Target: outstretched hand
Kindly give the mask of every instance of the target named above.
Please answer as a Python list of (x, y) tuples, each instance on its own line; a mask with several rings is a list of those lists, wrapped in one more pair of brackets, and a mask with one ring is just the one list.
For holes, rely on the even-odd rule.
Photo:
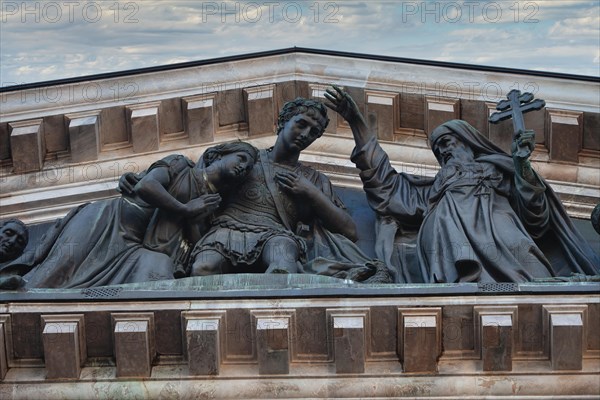
[(329, 102), (324, 103), (327, 107), (339, 114), (350, 123), (360, 118), (361, 118), (360, 110), (350, 95), (335, 85), (332, 85), (332, 89), (326, 89), (324, 96)]

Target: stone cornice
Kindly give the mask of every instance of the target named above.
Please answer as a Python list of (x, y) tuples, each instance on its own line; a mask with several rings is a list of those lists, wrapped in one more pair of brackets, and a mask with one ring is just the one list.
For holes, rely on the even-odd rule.
[(72, 113), (113, 106), (166, 99), (295, 80), (361, 87), (376, 90), (397, 91), (443, 97), (454, 97), (495, 102), (501, 99), (512, 89), (531, 91), (538, 97), (545, 99), (548, 106), (562, 109), (595, 112), (600, 111), (597, 93), (600, 89), (600, 82), (552, 76), (543, 76), (516, 70), (469, 70), (443, 65), (417, 65), (407, 62), (372, 59), (340, 57), (332, 55), (299, 52), (281, 54), (209, 64), (112, 77), (100, 80), (94, 80), (25, 89), (0, 93), (2, 108), (0, 123), (40, 117), (57, 113)]

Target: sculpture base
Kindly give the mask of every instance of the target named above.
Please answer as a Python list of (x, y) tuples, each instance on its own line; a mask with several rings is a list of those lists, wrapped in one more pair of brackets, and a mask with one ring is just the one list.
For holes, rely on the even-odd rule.
[[(0, 392), (3, 398), (96, 398), (96, 393), (110, 394), (115, 398), (138, 397), (277, 398), (328, 398), (361, 397), (462, 398), (472, 396), (547, 398), (594, 398), (600, 390), (600, 303), (600, 283), (545, 283), (476, 285), (364, 285), (322, 276), (245, 274), (190, 278), (153, 283), (148, 286), (127, 285), (75, 290), (44, 289), (0, 293)], [(63, 379), (54, 365), (44, 358), (57, 349), (48, 338), (61, 334), (61, 349), (75, 356), (65, 361), (79, 375)], [(501, 333), (492, 336), (489, 321), (502, 321)], [(502, 365), (496, 363), (490, 354), (501, 354)], [(55, 330), (65, 326), (73, 327), (64, 333)], [(262, 364), (274, 367), (269, 374)], [(135, 337), (136, 347), (128, 344)], [(410, 351), (416, 345), (421, 352)]]

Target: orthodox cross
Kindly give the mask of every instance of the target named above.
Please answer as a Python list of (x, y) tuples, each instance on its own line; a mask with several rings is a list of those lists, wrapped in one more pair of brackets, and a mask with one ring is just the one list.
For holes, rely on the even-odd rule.
[(496, 108), (498, 111), (490, 115), (489, 122), (496, 124), (501, 121), (512, 118), (515, 136), (525, 130), (523, 114), (530, 111), (539, 110), (545, 106), (545, 101), (541, 99), (533, 100), (534, 96), (528, 92), (521, 94), (520, 90), (512, 89), (507, 96), (507, 100), (502, 100), (497, 104)]

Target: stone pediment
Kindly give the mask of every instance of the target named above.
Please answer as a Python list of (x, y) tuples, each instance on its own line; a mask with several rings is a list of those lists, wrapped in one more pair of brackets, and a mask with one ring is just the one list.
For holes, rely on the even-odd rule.
[[(528, 90), (547, 101), (547, 109), (526, 114), (526, 125), (536, 131), (537, 150), (532, 159), (535, 168), (552, 183), (572, 217), (587, 218), (600, 197), (599, 148), (596, 137), (600, 116), (597, 94), (599, 84), (596, 78), (527, 71), (318, 51), (307, 49), (290, 49), (280, 51), (67, 80), (1, 89), (0, 142), (3, 150), (0, 154), (3, 193), (1, 217), (18, 216), (26, 222), (44, 222), (65, 214), (72, 207), (83, 202), (117, 195), (111, 189), (120, 175), (128, 171), (141, 171), (163, 156), (177, 152), (196, 159), (208, 145), (236, 139), (246, 140), (260, 147), (273, 144), (276, 113), (284, 102), (299, 96), (322, 99), (324, 90), (331, 82), (343, 87), (356, 99), (398, 171), (433, 176), (439, 167), (427, 144), (427, 134), (440, 123), (457, 117), (466, 120), (506, 151), (510, 144), (510, 121), (493, 126), (486, 121), (496, 102), (512, 89)], [(330, 113), (331, 121), (323, 138), (308, 149), (302, 159), (328, 174), (337, 186), (360, 187), (356, 170), (348, 158), (354, 146), (348, 124)]]
[[(469, 396), (594, 397), (600, 390), (600, 307), (598, 282), (540, 283), (366, 285), (320, 276), (225, 275), (172, 281), (82, 289), (44, 289), (0, 293), (0, 392), (7, 398), (94, 398), (99, 390), (112, 396), (239, 398), (344, 397), (426, 397), (463, 398)], [(85, 202), (115, 197), (118, 178), (127, 171), (140, 172), (165, 155), (181, 153), (195, 160), (211, 145), (241, 139), (264, 149), (274, 143), (277, 112), (284, 102), (299, 96), (321, 99), (328, 84), (340, 85), (354, 97), (397, 171), (432, 177), (440, 168), (426, 141), (433, 128), (446, 120), (458, 118), (466, 120), (504, 150), (510, 145), (510, 122), (493, 126), (486, 121), (496, 102), (512, 89), (527, 90), (546, 100), (547, 109), (526, 114), (526, 125), (536, 131), (537, 148), (531, 159), (535, 169), (552, 183), (571, 218), (586, 219), (576, 223), (585, 228), (592, 208), (600, 201), (599, 79), (590, 77), (289, 48), (279, 51), (0, 89), (2, 112), (0, 116), (0, 218), (17, 217), (31, 225), (33, 242), (43, 234), (46, 224)], [(349, 125), (330, 111), (331, 121), (323, 137), (302, 153), (301, 161), (328, 175), (361, 229), (359, 245), (373, 254), (374, 214), (366, 204), (357, 170), (349, 158), (354, 145)], [(598, 237), (587, 227), (586, 239), (598, 245)]]

